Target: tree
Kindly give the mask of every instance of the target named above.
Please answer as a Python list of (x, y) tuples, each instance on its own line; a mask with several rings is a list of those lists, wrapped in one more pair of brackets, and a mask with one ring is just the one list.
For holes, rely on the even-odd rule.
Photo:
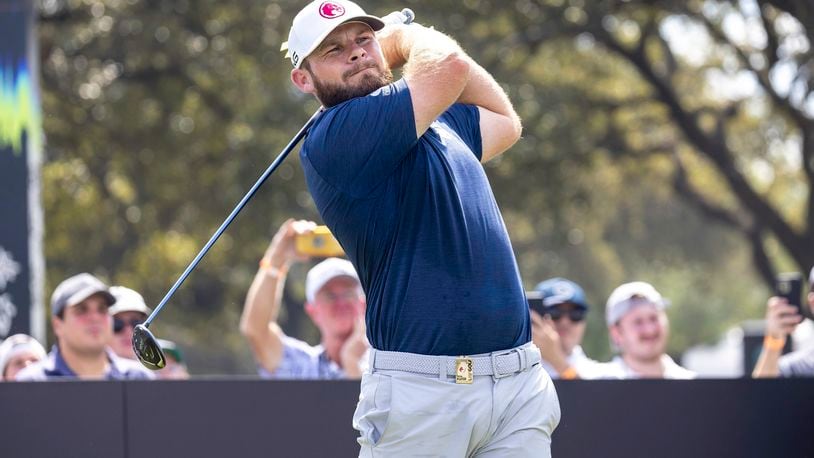
[[(675, 303), (673, 352), (716, 337), (724, 327), (760, 314), (767, 288), (753, 280), (757, 274), (768, 286), (776, 270), (814, 265), (812, 218), (811, 7), (807, 2), (613, 1), (516, 0), (512, 2), (411, 0), (419, 21), (450, 33), (507, 88), (524, 120), (524, 140), (486, 167), (513, 241), (527, 288), (549, 276), (567, 276), (583, 284), (596, 311), (590, 314), (588, 352), (601, 358), (609, 354), (601, 313), (603, 300), (618, 283), (634, 279), (650, 280)], [(278, 50), (302, 1), (91, 0), (82, 2), (54, 0), (41, 3), (40, 29), (46, 161), (43, 172), (48, 290), (64, 277), (85, 269), (141, 291), (150, 303), (157, 303), (244, 193), (318, 105), (292, 88), (288, 80), (290, 67)], [(199, 372), (252, 372), (252, 362), (237, 329), (238, 315), (257, 262), (276, 227), (288, 217), (318, 219), (294, 153), (240, 215), (168, 305), (153, 329), (187, 345), (193, 369)], [(315, 335), (300, 308), (306, 265), (291, 271), (282, 321), (290, 333), (312, 339)], [(406, 5), (389, 0), (365, 6), (379, 16)]]
[[(595, 142), (597, 147), (644, 159), (658, 155), (670, 158), (673, 190), (704, 216), (738, 232), (751, 246), (754, 265), (768, 286), (772, 284), (782, 259), (772, 247), (775, 242), (800, 270), (807, 271), (814, 263), (814, 124), (813, 69), (811, 42), (813, 8), (809, 2), (607, 2), (541, 2), (536, 8), (553, 23), (551, 35), (592, 42), (593, 54), (607, 52), (634, 71), (645, 86), (641, 91), (615, 91), (593, 95), (585, 102), (609, 121)], [(553, 37), (529, 34), (530, 24), (516, 41), (531, 51), (540, 47)], [(694, 35), (694, 42), (703, 45), (703, 49), (689, 49), (681, 43), (689, 32)], [(738, 92), (727, 85), (753, 85), (751, 89)]]

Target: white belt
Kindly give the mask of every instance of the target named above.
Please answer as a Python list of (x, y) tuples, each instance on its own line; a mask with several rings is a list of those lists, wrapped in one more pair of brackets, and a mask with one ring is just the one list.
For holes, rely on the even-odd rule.
[(489, 375), (495, 378), (503, 378), (526, 370), (540, 363), (541, 359), (540, 351), (532, 342), (513, 349), (475, 356), (456, 357), (450, 356), (435, 356), (401, 352), (382, 351), (371, 349), (370, 354), (370, 367), (372, 371), (381, 370), (401, 371), (429, 375), (437, 375), (441, 378), (456, 375), (456, 359), (465, 358), (472, 361), (472, 372), (474, 376), (480, 376)]

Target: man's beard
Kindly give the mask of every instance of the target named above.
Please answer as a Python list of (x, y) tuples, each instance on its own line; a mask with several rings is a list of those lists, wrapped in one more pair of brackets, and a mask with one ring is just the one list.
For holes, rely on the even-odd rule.
[[(363, 67), (362, 71), (368, 68), (372, 68), (376, 71), (372, 74), (368, 72), (362, 75), (360, 82), (356, 85), (340, 85), (332, 83), (322, 82), (312, 74), (315, 91), (317, 97), (325, 108), (334, 106), (353, 98), (365, 96), (382, 87), (393, 82), (393, 77), (392, 72), (388, 69), (384, 70), (380, 70), (378, 66), (373, 67)], [(355, 68), (347, 72), (343, 75), (343, 79), (347, 79), (359, 70)]]

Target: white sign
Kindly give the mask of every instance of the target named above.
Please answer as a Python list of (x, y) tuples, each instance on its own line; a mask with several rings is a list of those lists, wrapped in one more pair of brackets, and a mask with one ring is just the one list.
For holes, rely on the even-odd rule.
[(0, 247), (0, 290), (4, 290), (8, 284), (12, 282), (17, 276), (21, 270), (20, 264), (14, 260), (10, 252), (6, 251), (3, 247)]
[[(17, 276), (21, 272), (20, 264), (13, 259), (11, 253), (0, 247), (0, 292), (6, 288)], [(5, 293), (0, 296), (0, 335), (4, 338), (8, 335), (11, 329), (13, 319), (17, 313), (17, 308), (13, 303), (9, 294)]]

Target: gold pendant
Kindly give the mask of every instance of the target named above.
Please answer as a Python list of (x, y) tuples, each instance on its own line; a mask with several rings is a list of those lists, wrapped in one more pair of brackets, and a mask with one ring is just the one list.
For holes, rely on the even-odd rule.
[(473, 362), (471, 358), (461, 356), (455, 359), (455, 384), (472, 384), (474, 379)]

